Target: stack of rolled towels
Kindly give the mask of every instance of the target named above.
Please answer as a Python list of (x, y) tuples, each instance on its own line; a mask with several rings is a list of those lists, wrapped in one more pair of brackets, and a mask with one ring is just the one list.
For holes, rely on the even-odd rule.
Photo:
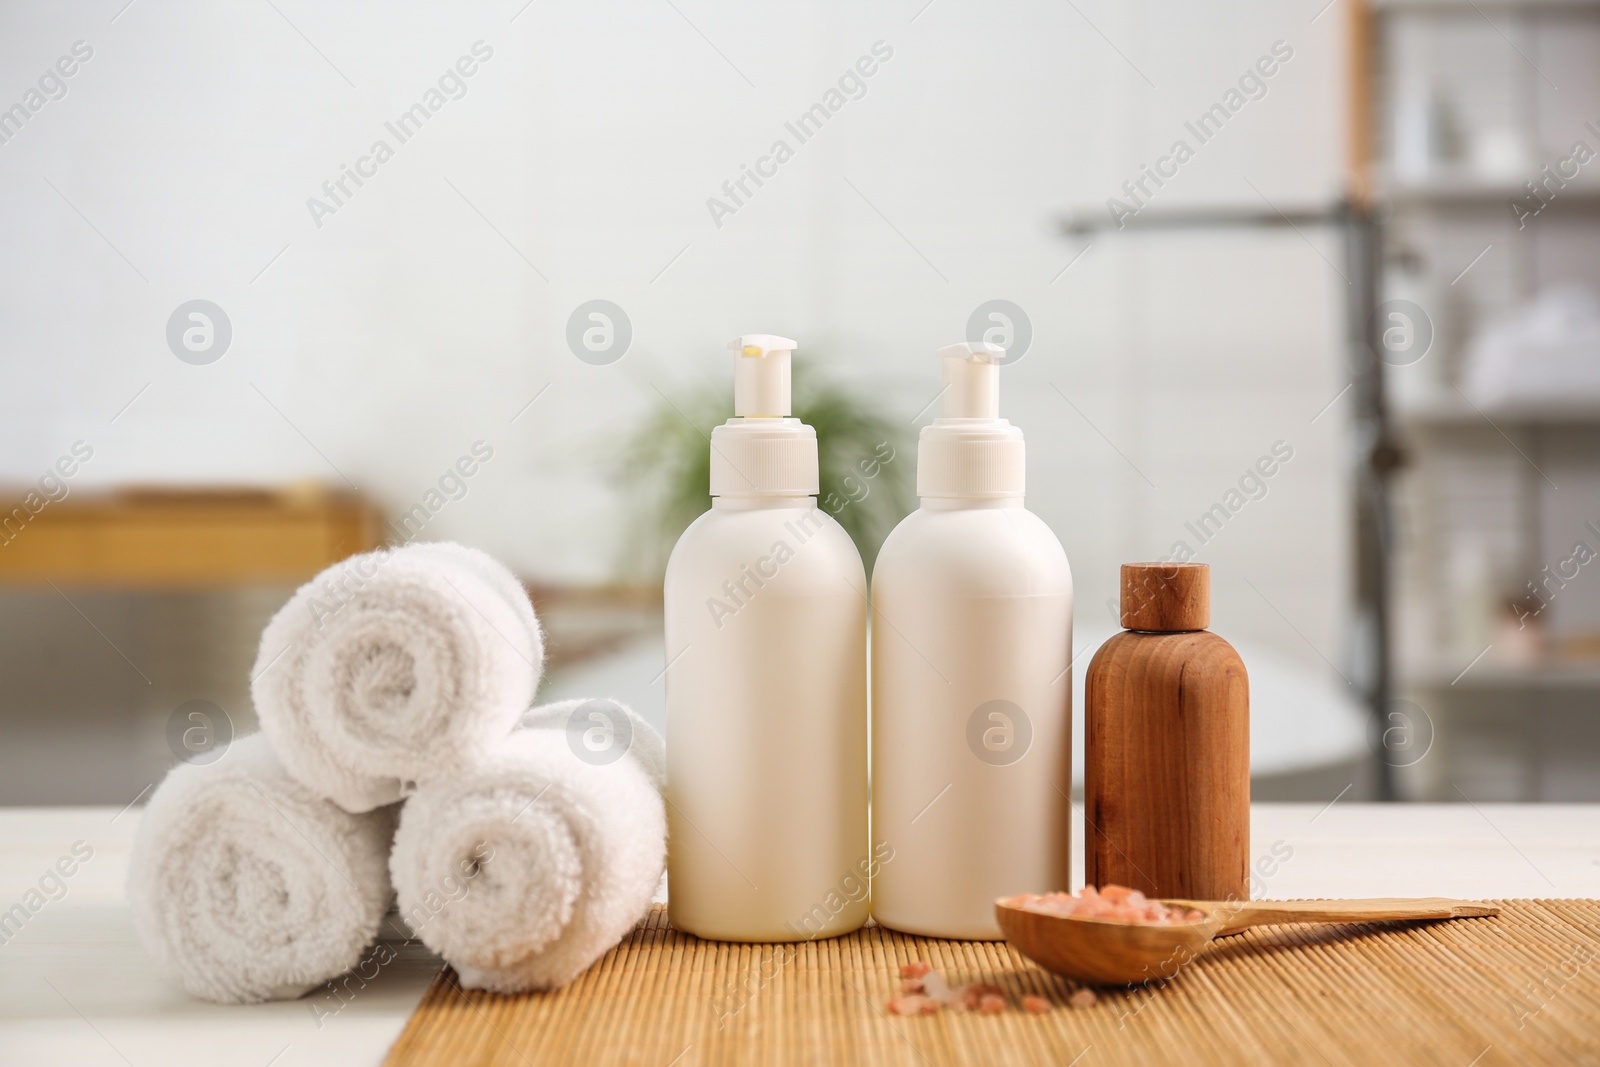
[(414, 544), (350, 557), (301, 587), (265, 629), (251, 687), (262, 732), (239, 739), (215, 762), (174, 767), (151, 797), (138, 831), (127, 885), (137, 933), (162, 970), (198, 997), (235, 1004), (300, 996), (352, 968), (375, 940), (391, 902), (414, 935), (455, 967), (463, 986), (506, 993), (550, 989), (572, 980), (627, 935), (651, 905), (665, 863), (664, 750), (660, 736), (628, 707), (603, 699), (530, 707), (543, 671), (543, 637), (532, 604), (515, 576), (486, 554), (454, 544)]

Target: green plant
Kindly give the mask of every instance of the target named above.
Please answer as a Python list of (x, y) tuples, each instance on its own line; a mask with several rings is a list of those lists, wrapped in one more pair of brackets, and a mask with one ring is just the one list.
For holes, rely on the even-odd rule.
[[(856, 544), (869, 571), (885, 536), (914, 507), (914, 443), (907, 426), (861, 395), (825, 378), (812, 360), (796, 361), (793, 370), (793, 415), (816, 429), (819, 446), (819, 506), (838, 521)], [(710, 436), (712, 429), (732, 416), (731, 385), (658, 402), (622, 448), (614, 471), (629, 494), (640, 502), (641, 519), (627, 548), (630, 577), (659, 578), (673, 546), (685, 528), (712, 505), (709, 494)]]

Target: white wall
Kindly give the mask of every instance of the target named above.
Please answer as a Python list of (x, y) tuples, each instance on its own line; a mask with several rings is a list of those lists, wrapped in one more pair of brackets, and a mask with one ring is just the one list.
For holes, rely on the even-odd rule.
[[(79, 39), (95, 54), (0, 152), (0, 383), (9, 402), (0, 427), (0, 478), (30, 481), (80, 437), (96, 448), (78, 483), (351, 480), (397, 510), (409, 505), (476, 439), (492, 443), (496, 457), (427, 532), (477, 543), (540, 579), (595, 580), (611, 572), (626, 515), (599, 473), (608, 446), (655, 395), (726, 377), (724, 339), (749, 329), (788, 333), (912, 417), (938, 390), (933, 348), (958, 337), (977, 303), (1003, 296), (1029, 311), (1035, 345), (1006, 375), (1004, 412), (1029, 433), (1031, 502), (1068, 545), (1085, 611), (1103, 611), (1120, 561), (1161, 554), (1280, 439), (1296, 456), (1199, 556), (1216, 564), (1217, 628), (1260, 637), (1315, 666), (1338, 655), (1344, 577), (1343, 402), (1311, 421), (1341, 389), (1339, 246), (1323, 232), (1100, 237), (1085, 254), (1052, 232), (1064, 208), (1099, 208), (1280, 39), (1295, 56), (1157, 196), (1158, 204), (1309, 205), (1337, 192), (1342, 132), (1342, 8), (1264, 3), (839, 3), (767, 8), (718, 0), (434, 4), (188, 3), (111, 0), (0, 8), (0, 107), (8, 106)], [(894, 57), (738, 214), (716, 228), (704, 203), (880, 39)], [(494, 57), (319, 230), (305, 201), (366, 148), (480, 38)], [(636, 333), (627, 357), (607, 368), (580, 363), (563, 343), (568, 313), (595, 296), (623, 305)], [(164, 325), (177, 304), (200, 296), (224, 307), (235, 329), (230, 351), (209, 367), (183, 364), (166, 348)], [(513, 425), (510, 420), (548, 382), (551, 389)]]

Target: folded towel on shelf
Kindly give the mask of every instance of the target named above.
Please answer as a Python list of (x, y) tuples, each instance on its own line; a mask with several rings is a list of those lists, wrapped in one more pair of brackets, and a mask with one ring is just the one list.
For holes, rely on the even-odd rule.
[(127, 889), (136, 932), (160, 968), (195, 996), (226, 1004), (296, 997), (354, 966), (377, 933), (391, 893), (386, 862), (395, 824), (393, 807), (355, 815), (316, 795), (287, 775), (260, 734), (237, 738), (222, 759), (206, 765), (179, 765), (166, 776), (143, 812), (132, 853)]
[(266, 626), (253, 674), (252, 694), (263, 729), (289, 774), (354, 813), (397, 801), (411, 783), (467, 772), (513, 728), (531, 701), (543, 669), (543, 638), (527, 593), (511, 573), (485, 553), (453, 544), (416, 544), (357, 555), (334, 565), (300, 588)]
[[(660, 738), (649, 725), (615, 702), (599, 702), (602, 720), (621, 709), (631, 735), (630, 753), (618, 758), (569, 744), (565, 722), (571, 712), (537, 708), (528, 714), (535, 725), (507, 736), (476, 770), (422, 784), (404, 806), (390, 861), (401, 916), (424, 943), (454, 966), (464, 987), (507, 993), (552, 989), (570, 981), (625, 937), (649, 908), (664, 869), (666, 824), (661, 793), (639, 753), (660, 751)], [(543, 720), (563, 723), (559, 730), (538, 725)]]
[(1553, 286), (1532, 300), (1486, 323), (1469, 344), (1464, 357), (1463, 390), (1478, 403), (1491, 406), (1525, 403), (1571, 404), (1594, 403), (1600, 396), (1600, 296), (1584, 285), (1572, 283)]

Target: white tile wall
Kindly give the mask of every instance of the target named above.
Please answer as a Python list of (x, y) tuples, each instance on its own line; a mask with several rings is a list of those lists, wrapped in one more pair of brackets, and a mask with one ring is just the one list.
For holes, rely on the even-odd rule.
[[(9, 206), (0, 248), (0, 386), (12, 402), (0, 427), (0, 478), (28, 480), (80, 436), (98, 448), (84, 482), (351, 479), (396, 509), (409, 505), (476, 438), (492, 442), (497, 457), (428, 532), (475, 542), (542, 580), (597, 580), (611, 572), (629, 513), (600, 475), (605, 452), (655, 394), (726, 379), (722, 340), (749, 328), (785, 333), (909, 417), (938, 390), (933, 348), (959, 335), (970, 309), (993, 296), (1017, 301), (1033, 318), (1035, 350), (1007, 374), (1005, 409), (1030, 435), (1031, 503), (1067, 543), (1086, 605), (1112, 595), (1119, 561), (1164, 552), (1184, 519), (1216, 499), (1275, 439), (1292, 441), (1297, 458), (1202, 557), (1219, 564), (1217, 619), (1315, 664), (1338, 654), (1347, 551), (1342, 443), (1346, 406), (1309, 421), (1342, 388), (1337, 245), (1323, 232), (1103, 237), (1063, 276), (1077, 248), (1053, 233), (1066, 208), (1098, 209), (1279, 39), (1295, 50), (1267, 87), (1160, 192), (1159, 203), (1316, 205), (1337, 191), (1342, 157), (1341, 13), (1311, 21), (1321, 5), (1013, 2), (972, 6), (946, 0), (772, 8), (705, 0), (564, 5), (505, 3), (217, 5), (74, 3), (0, 10), (0, 102), (7, 102), (77, 39), (96, 49), (69, 87), (0, 152), (0, 194)], [(895, 51), (856, 99), (719, 230), (704, 203), (880, 38)], [(304, 202), (480, 38), (495, 57), (337, 214), (315, 229)], [(633, 318), (635, 345), (617, 366), (587, 367), (565, 351), (561, 331), (572, 307), (595, 296), (618, 301)], [(211, 367), (181, 365), (162, 343), (167, 314), (193, 296), (221, 303), (234, 323), (233, 349)], [(512, 426), (510, 417), (547, 382), (552, 391)], [(109, 419), (147, 383), (150, 389), (113, 424)], [(1097, 429), (1060, 401), (1063, 389)]]

